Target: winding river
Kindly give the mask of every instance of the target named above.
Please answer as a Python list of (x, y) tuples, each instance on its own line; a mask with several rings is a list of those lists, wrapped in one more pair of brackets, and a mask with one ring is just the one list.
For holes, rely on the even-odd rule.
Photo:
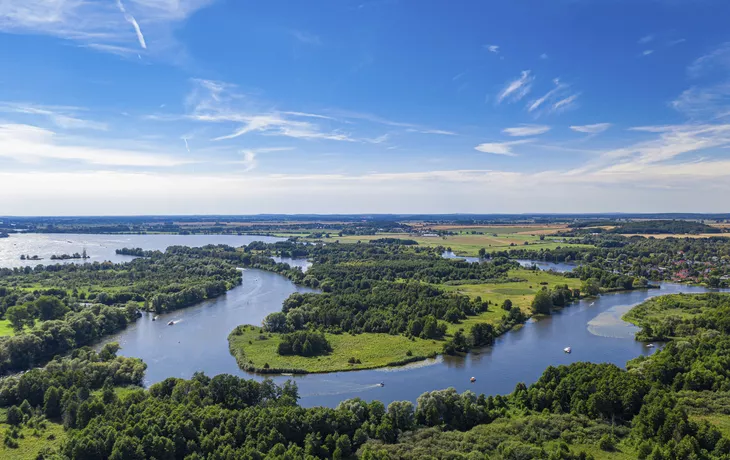
[[(548, 366), (566, 364), (579, 361), (609, 362), (623, 367), (628, 360), (654, 350), (632, 339), (636, 328), (620, 320), (620, 316), (633, 306), (657, 295), (708, 292), (705, 288), (663, 283), (659, 289), (615, 293), (580, 301), (548, 317), (529, 322), (523, 327), (500, 336), (493, 346), (471, 353), (465, 358), (447, 356), (397, 368), (309, 375), (294, 377), (299, 387), (302, 406), (335, 406), (344, 399), (358, 397), (368, 400), (378, 399), (386, 404), (395, 400), (415, 400), (423, 392), (450, 387), (488, 394), (504, 394), (512, 391), (518, 382), (533, 383)], [(120, 333), (105, 340), (120, 342), (122, 355), (140, 357), (148, 364), (146, 383), (151, 384), (170, 376), (188, 378), (197, 370), (210, 375), (227, 373), (261, 380), (263, 377), (242, 372), (228, 350), (227, 335), (238, 324), (259, 324), (267, 314), (280, 310), (282, 302), (293, 292), (312, 292), (295, 285), (280, 275), (252, 269), (242, 271), (242, 284), (220, 297), (193, 307), (163, 315), (155, 322), (148, 314)], [(180, 238), (144, 235), (144, 241), (132, 235), (107, 238), (122, 241), (122, 245), (162, 250), (169, 244), (191, 244)], [(239, 245), (262, 237), (204, 237), (197, 240), (198, 245), (216, 242)], [(100, 235), (78, 235), (79, 243), (90, 241)], [(72, 241), (73, 235), (49, 236), (64, 241)], [(307, 269), (308, 262), (283, 260)], [(272, 379), (279, 384), (293, 377), (277, 376)], [(542, 266), (564, 271), (571, 267)], [(562, 352), (566, 346), (572, 347), (572, 355)], [(468, 382), (473, 375), (475, 383)], [(174, 326), (166, 325), (173, 320)]]

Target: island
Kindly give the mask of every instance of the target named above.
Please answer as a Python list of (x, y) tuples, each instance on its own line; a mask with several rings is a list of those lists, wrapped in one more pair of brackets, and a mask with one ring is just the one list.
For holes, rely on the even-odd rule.
[(90, 257), (87, 253), (86, 249), (85, 249), (80, 253), (75, 253), (70, 255), (68, 254), (57, 255), (53, 255), (49, 258), (52, 260), (59, 260), (82, 259), (89, 259)]

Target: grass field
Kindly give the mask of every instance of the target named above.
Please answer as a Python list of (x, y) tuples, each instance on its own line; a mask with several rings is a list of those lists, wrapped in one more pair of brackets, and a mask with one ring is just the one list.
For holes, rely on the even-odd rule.
[[(61, 424), (46, 421), (46, 428), (37, 430), (29, 428), (25, 425), (20, 431), (20, 436), (15, 440), (19, 443), (17, 448), (11, 448), (0, 442), (0, 459), (35, 460), (42, 449), (47, 448), (58, 449), (65, 438), (65, 432)], [(0, 438), (4, 439), (7, 431), (11, 428), (6, 422), (6, 409), (0, 409)]]
[(720, 414), (710, 414), (706, 415), (690, 415), (690, 419), (694, 421), (706, 421), (713, 425), (726, 437), (730, 438), (730, 415)]
[(13, 329), (8, 320), (0, 320), (0, 337), (10, 336), (14, 336), (16, 334), (15, 333)]
[[(463, 234), (440, 237), (431, 237), (413, 236), (401, 233), (384, 233), (376, 235), (351, 235), (339, 237), (335, 236), (324, 241), (331, 242), (338, 241), (342, 243), (351, 243), (364, 242), (384, 238), (390, 238), (411, 239), (417, 241), (419, 245), (430, 247), (442, 246), (448, 248), (458, 255), (471, 256), (478, 256), (479, 249), (483, 248), (488, 252), (492, 252), (511, 249), (528, 249), (537, 251), (541, 249), (554, 249), (558, 247), (591, 247), (587, 245), (581, 245), (563, 241), (555, 241), (548, 237), (541, 241), (538, 235), (518, 233), (503, 233), (496, 236), (492, 233), (484, 234)], [(514, 229), (521, 230), (522, 226)]]
[[(442, 351), (443, 341), (416, 339), (412, 341), (402, 335), (374, 334), (324, 334), (334, 350), (330, 354), (316, 357), (282, 356), (277, 353), (280, 338), (280, 334), (263, 334), (261, 328), (251, 326), (241, 335), (229, 335), (229, 342), (232, 349), (244, 354), (245, 358), (239, 356), (239, 360), (252, 361), (254, 367), (261, 369), (267, 362), (272, 369), (298, 369), (312, 373), (331, 372), (384, 367), (390, 364), (418, 358), (424, 359)], [(360, 363), (356, 364), (347, 363), (350, 358), (360, 359)], [(409, 350), (412, 356), (406, 355)], [(261, 341), (261, 336), (267, 338)]]
[(510, 271), (509, 277), (524, 279), (525, 281), (506, 283), (472, 284), (454, 286), (446, 285), (437, 285), (448, 292), (457, 292), (473, 298), (479, 296), (485, 301), (489, 300), (495, 305), (490, 307), (489, 311), (476, 316), (470, 317), (458, 324), (450, 324), (448, 332), (450, 335), (460, 328), (467, 330), (475, 323), (485, 322), (493, 324), (497, 324), (505, 313), (500, 307), (506, 299), (512, 300), (513, 306), (517, 306), (527, 315), (531, 315), (531, 304), (535, 294), (543, 287), (551, 288), (556, 285), (562, 285), (566, 284), (571, 288), (579, 288), (582, 283), (579, 279), (565, 277), (542, 271), (535, 271), (523, 269)]

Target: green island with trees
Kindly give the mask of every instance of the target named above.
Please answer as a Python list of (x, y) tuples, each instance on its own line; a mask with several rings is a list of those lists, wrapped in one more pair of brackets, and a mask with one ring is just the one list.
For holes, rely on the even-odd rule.
[[(293, 294), (285, 301), (281, 311), (268, 315), (262, 326), (242, 325), (229, 334), (229, 349), (242, 369), (262, 373), (312, 373), (367, 369), (404, 364), (433, 357), (439, 353), (456, 354), (492, 344), (496, 337), (521, 324), (533, 315), (546, 315), (556, 308), (562, 308), (585, 295), (591, 296), (605, 292), (650, 287), (646, 283), (631, 276), (614, 274), (597, 268), (571, 274), (558, 274), (520, 267), (517, 263), (504, 257), (493, 257), (474, 263), (440, 257), (443, 249), (401, 243), (396, 239), (383, 239), (366, 243), (304, 245), (291, 242), (255, 245), (253, 250), (263, 255), (274, 250), (305, 255), (314, 263), (306, 273), (288, 271), (289, 276), (296, 282), (321, 291), (315, 294)], [(320, 334), (327, 346), (317, 353), (280, 353), (281, 344), (302, 331)], [(311, 340), (308, 349), (314, 349)]]

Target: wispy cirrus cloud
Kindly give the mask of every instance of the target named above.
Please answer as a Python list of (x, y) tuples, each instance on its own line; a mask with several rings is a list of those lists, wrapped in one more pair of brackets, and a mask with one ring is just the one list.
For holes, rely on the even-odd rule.
[(528, 112), (533, 112), (537, 110), (542, 107), (544, 103), (550, 100), (568, 88), (568, 85), (563, 83), (556, 77), (553, 81), (555, 87), (547, 92), (546, 94), (541, 97), (530, 102), (527, 107)]
[(534, 125), (524, 124), (517, 127), (506, 128), (502, 130), (503, 133), (513, 137), (535, 136), (543, 134), (548, 132), (551, 128), (550, 126), (542, 125)]
[(528, 113), (532, 113), (538, 117), (542, 114), (560, 112), (573, 108), (580, 94), (572, 92), (570, 85), (562, 82), (558, 77), (553, 80), (554, 87), (542, 96), (534, 100), (530, 101), (527, 105), (527, 109)]
[[(37, 34), (53, 36), (74, 42), (96, 50), (125, 56), (129, 54), (128, 50), (138, 48), (153, 52), (160, 52), (170, 50), (175, 42), (172, 30), (175, 24), (183, 21), (202, 8), (207, 6), (217, 0), (128, 0), (125, 5), (119, 1), (52, 0), (3, 0), (0, 4), (0, 31), (19, 34)], [(129, 34), (129, 24), (134, 28), (134, 34)], [(141, 34), (144, 27), (147, 35)]]
[(144, 36), (138, 23), (134, 17), (127, 12), (121, 0), (116, 0), (117, 6), (120, 11), (124, 16), (125, 20), (132, 25), (134, 29), (140, 45), (143, 49), (147, 48), (146, 42)]
[(688, 124), (682, 125), (643, 126), (630, 128), (631, 131), (658, 135), (655, 139), (632, 144), (628, 146), (610, 150), (604, 152), (584, 166), (572, 171), (572, 173), (584, 173), (592, 171), (600, 171), (609, 172), (635, 170), (646, 170), (655, 165), (662, 164), (688, 153), (698, 152), (707, 149), (730, 146), (730, 124), (707, 124), (701, 125)]
[(84, 119), (79, 117), (77, 113), (84, 110), (77, 107), (55, 106), (47, 106), (27, 103), (7, 102), (0, 102), (0, 112), (20, 114), (43, 117), (49, 120), (58, 127), (66, 129), (76, 129), (107, 130), (109, 126), (105, 123)]
[(138, 150), (113, 149), (73, 142), (73, 139), (67, 139), (52, 131), (32, 125), (18, 124), (2, 124), (0, 128), (0, 157), (5, 157), (23, 163), (37, 163), (45, 160), (66, 161), (71, 161), (100, 166), (145, 167), (171, 167), (194, 163), (194, 161), (177, 156)]
[(507, 156), (517, 156), (517, 154), (513, 151), (513, 147), (530, 143), (533, 140), (529, 139), (521, 140), (507, 142), (495, 143), (483, 143), (476, 146), (475, 150), (485, 153)]
[(498, 54), (500, 50), (500, 46), (498, 45), (485, 45), (485, 48), (490, 52), (496, 54)]
[(647, 44), (655, 40), (655, 35), (651, 34), (648, 34), (640, 38), (637, 42), (639, 44)]
[(554, 103), (552, 106), (552, 111), (556, 112), (560, 112), (572, 109), (576, 107), (576, 102), (580, 95), (579, 93), (575, 93)]
[(584, 133), (589, 134), (598, 134), (603, 132), (609, 129), (613, 125), (610, 123), (595, 123), (597, 124), (579, 125), (570, 126), (570, 129), (576, 132)]
[(710, 52), (700, 57), (690, 64), (687, 69), (688, 74), (695, 84), (683, 92), (674, 100), (670, 102), (670, 106), (676, 110), (694, 120), (715, 120), (727, 117), (730, 112), (730, 41), (722, 44)]
[(497, 94), (497, 103), (500, 103), (506, 99), (513, 101), (519, 101), (530, 92), (534, 79), (529, 69), (521, 72), (521, 76), (506, 83), (503, 89)]

